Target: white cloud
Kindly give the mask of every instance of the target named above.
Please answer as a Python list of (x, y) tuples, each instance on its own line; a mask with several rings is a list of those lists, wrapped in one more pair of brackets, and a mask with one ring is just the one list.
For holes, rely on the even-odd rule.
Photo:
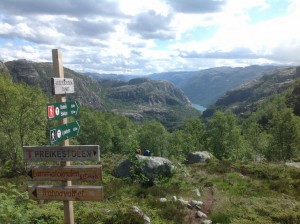
[[(188, 70), (195, 70), (208, 67), (226, 65), (231, 66), (267, 63), (273, 63), (300, 64), (300, 31), (297, 27), (300, 13), (300, 4), (298, 0), (287, 0), (290, 4), (286, 14), (275, 18), (270, 17), (267, 21), (253, 21), (253, 12), (264, 13), (271, 7), (276, 7), (276, 1), (262, 0), (235, 0), (219, 1), (197, 0), (108, 0), (98, 1), (88, 0), (84, 1), (74, 0), (71, 5), (71, 0), (36, 1), (32, 0), (2, 0), (0, 4), (0, 58), (6, 61), (24, 58), (35, 61), (51, 61), (51, 48), (59, 48), (63, 49), (63, 59), (65, 66), (75, 69), (91, 71), (125, 73), (147, 73), (163, 71)], [(207, 30), (211, 32), (198, 37)]]

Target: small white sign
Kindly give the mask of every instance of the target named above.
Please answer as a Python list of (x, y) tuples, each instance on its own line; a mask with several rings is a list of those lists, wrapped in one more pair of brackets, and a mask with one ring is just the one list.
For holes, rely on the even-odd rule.
[(57, 95), (73, 93), (75, 92), (74, 89), (74, 80), (71, 78), (52, 78), (52, 91), (53, 95)]

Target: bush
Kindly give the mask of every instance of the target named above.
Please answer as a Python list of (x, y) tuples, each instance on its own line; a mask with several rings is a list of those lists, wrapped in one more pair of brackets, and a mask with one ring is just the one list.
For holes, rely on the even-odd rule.
[(110, 218), (103, 222), (106, 224), (144, 224), (145, 222), (142, 216), (136, 213), (131, 210), (124, 211), (120, 210), (118, 210), (113, 214), (111, 218)]

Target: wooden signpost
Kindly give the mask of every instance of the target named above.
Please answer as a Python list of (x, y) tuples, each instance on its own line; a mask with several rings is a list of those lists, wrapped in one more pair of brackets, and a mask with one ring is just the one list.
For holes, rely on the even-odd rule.
[(43, 185), (30, 185), (28, 188), (29, 193), (29, 197), (32, 199), (47, 200), (70, 201), (99, 201), (103, 200), (103, 188), (100, 186), (63, 186)]
[(102, 166), (100, 165), (86, 165), (84, 166), (67, 166), (63, 167), (59, 166), (36, 166), (32, 167), (28, 170), (27, 175), (29, 180), (38, 181), (64, 181), (68, 180), (95, 181), (101, 181), (102, 179)]
[[(23, 146), (23, 157), (25, 162), (60, 162), (60, 166), (36, 166), (30, 167), (27, 174), (29, 180), (36, 181), (62, 181), (62, 186), (52, 185), (28, 185), (29, 198), (37, 200), (56, 200), (63, 201), (64, 205), (64, 224), (74, 224), (74, 220), (73, 201), (103, 201), (103, 186), (92, 186), (72, 185), (72, 180), (81, 181), (102, 181), (102, 165), (71, 166), (71, 161), (100, 161), (100, 150), (98, 145), (69, 145), (69, 139), (78, 135), (80, 131), (80, 122), (76, 121), (71, 123), (67, 123), (67, 117), (71, 116), (75, 116), (79, 114), (78, 101), (66, 101), (66, 94), (74, 93), (74, 80), (69, 78), (64, 78), (61, 51), (53, 48), (52, 52), (53, 66), (53, 72), (57, 76), (51, 79), (53, 95), (56, 95), (56, 103), (47, 104), (47, 112), (48, 120), (58, 120), (58, 126), (51, 127), (48, 131), (50, 146)], [(52, 146), (57, 143), (59, 146)]]

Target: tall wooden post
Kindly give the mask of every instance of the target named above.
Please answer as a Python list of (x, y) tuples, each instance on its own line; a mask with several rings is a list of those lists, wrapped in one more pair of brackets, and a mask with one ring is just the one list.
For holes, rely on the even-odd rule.
[[(64, 78), (64, 72), (63, 67), (61, 50), (59, 49), (52, 49), (52, 53), (53, 67), (54, 76), (58, 78)], [(64, 223), (67, 224), (74, 224), (74, 216), (73, 205), (73, 201), (64, 201)], [(66, 95), (57, 95), (57, 97), (56, 101), (59, 102), (66, 102)], [(60, 146), (68, 146), (69, 144), (69, 139), (59, 142)], [(72, 181), (64, 181), (61, 183), (65, 186), (72, 186)], [(67, 118), (64, 118), (59, 121), (59, 125), (66, 124), (67, 124)], [(67, 162), (61, 162), (61, 166), (70, 166), (71, 162), (69, 161), (65, 161)]]

